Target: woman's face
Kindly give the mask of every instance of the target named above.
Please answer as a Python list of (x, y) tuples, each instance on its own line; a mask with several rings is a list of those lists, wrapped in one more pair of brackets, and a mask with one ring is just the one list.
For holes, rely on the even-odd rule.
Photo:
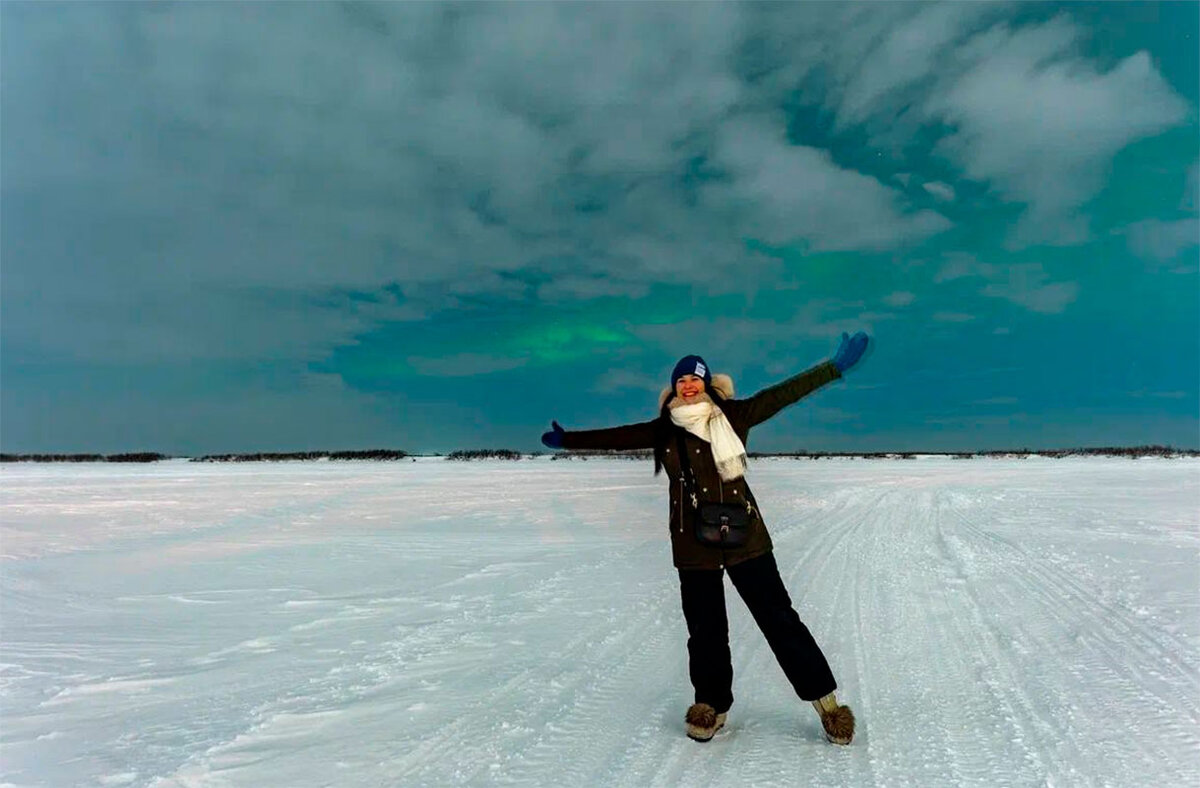
[(697, 395), (705, 391), (704, 379), (690, 374), (683, 376), (676, 381), (675, 387), (677, 395), (686, 402), (694, 401)]

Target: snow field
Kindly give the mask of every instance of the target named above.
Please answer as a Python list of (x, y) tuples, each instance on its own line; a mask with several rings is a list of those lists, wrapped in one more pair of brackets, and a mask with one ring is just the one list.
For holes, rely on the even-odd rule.
[(676, 575), (670, 564), (665, 483), (645, 462), (614, 460), (453, 463), (424, 457), (416, 463), (159, 464), (148, 466), (13, 465), (0, 468), (0, 783), (11, 785), (285, 786), (498, 785), (1191, 785), (1200, 783), (1200, 466), (1195, 460), (754, 460), (748, 474), (771, 530), (779, 564), (798, 611), (825, 651), (860, 727), (854, 745), (840, 749), (823, 742), (812, 708), (796, 699), (735, 591), (726, 583), (737, 697), (726, 728), (705, 746), (684, 738), (681, 718), (691, 698)]

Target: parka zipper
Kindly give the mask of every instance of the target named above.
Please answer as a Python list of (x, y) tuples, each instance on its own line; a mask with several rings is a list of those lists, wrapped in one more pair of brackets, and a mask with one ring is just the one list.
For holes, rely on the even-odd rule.
[(684, 522), (683, 511), (684, 477), (680, 474), (679, 481), (679, 532), (683, 534), (683, 523)]

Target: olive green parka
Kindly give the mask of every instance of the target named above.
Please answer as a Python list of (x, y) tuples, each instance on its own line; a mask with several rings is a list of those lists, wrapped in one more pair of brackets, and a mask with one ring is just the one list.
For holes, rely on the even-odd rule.
[[(670, 504), (669, 527), (674, 565), (681, 569), (721, 569), (764, 554), (772, 550), (772, 543), (757, 503), (745, 477), (726, 482), (720, 479), (709, 443), (672, 423), (662, 462), (670, 480)], [(690, 497), (685, 494), (678, 454), (676, 433), (682, 433), (696, 481), (698, 495), (703, 500), (746, 503), (750, 514), (750, 533), (747, 542), (740, 548), (728, 550), (701, 545), (695, 538), (692, 529), (693, 512)], [(833, 362), (825, 362), (744, 399), (727, 398), (721, 407), (740, 440), (746, 445), (750, 429), (770, 418), (782, 409), (841, 376)], [(605, 429), (569, 431), (563, 432), (563, 449), (627, 450), (654, 448), (658, 419)]]

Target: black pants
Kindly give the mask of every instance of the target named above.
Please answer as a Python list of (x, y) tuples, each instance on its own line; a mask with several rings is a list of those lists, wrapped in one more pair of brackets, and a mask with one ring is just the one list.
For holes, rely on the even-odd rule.
[[(727, 567), (731, 581), (753, 616), (788, 679), (801, 699), (811, 701), (835, 691), (836, 683), (826, 659), (809, 631), (793, 608), (772, 553)], [(695, 702), (710, 704), (719, 713), (727, 711), (733, 703), (732, 688), (733, 675), (724, 595), (723, 570), (681, 570), (680, 575), (682, 604), (688, 630), (689, 673), (695, 692)]]

